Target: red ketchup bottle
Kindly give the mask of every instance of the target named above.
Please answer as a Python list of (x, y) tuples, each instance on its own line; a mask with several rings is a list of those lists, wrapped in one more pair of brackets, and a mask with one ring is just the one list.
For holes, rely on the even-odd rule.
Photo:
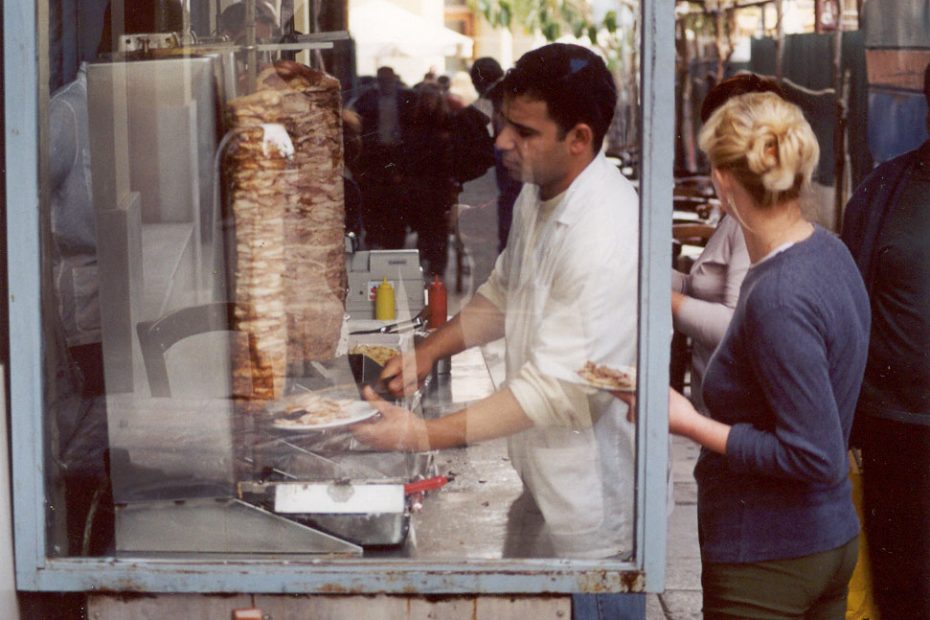
[(438, 275), (434, 275), (434, 280), (430, 285), (428, 291), (428, 304), (429, 308), (428, 319), (428, 325), (430, 329), (436, 329), (447, 322), (447, 292), (445, 287)]

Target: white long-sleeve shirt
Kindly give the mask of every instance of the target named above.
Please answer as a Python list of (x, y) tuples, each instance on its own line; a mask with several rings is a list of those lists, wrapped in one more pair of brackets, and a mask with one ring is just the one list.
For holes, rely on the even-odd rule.
[(602, 156), (598, 156), (575, 180), (563, 196), (541, 203), (536, 185), (525, 185), (516, 203), (512, 236), (487, 282), (477, 291), (505, 314), (507, 385), (535, 427), (509, 438), (509, 450), (512, 461), (545, 518), (556, 555), (575, 557), (600, 557), (629, 554), (632, 544), (634, 469), (635, 460), (633, 426), (626, 421), (626, 406), (608, 394), (584, 386), (575, 372), (588, 361), (615, 366), (635, 365), (637, 332), (638, 198), (631, 184)]
[(705, 411), (701, 393), (704, 374), (710, 357), (725, 334), (738, 300), (741, 285), (750, 265), (750, 261), (744, 238), (738, 223), (734, 217), (725, 217), (719, 224), (704, 249), (687, 274), (673, 272), (672, 288), (687, 296), (673, 318), (674, 328), (692, 339), (691, 382), (692, 401), (699, 410)]
[(49, 159), (51, 186), (50, 192), (53, 266), (60, 316), (69, 346), (81, 345), (100, 341), (100, 316), (97, 265), (96, 225), (91, 186), (90, 147), (88, 123), (86, 66), (82, 65), (75, 80), (55, 93), (49, 101), (49, 130), (50, 138)]

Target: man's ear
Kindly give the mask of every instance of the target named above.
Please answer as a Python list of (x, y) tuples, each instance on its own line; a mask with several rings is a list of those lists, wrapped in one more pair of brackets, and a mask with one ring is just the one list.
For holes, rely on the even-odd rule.
[(593, 131), (589, 125), (585, 123), (578, 123), (572, 128), (568, 134), (570, 152), (576, 155), (581, 154), (590, 148), (593, 148), (594, 135)]

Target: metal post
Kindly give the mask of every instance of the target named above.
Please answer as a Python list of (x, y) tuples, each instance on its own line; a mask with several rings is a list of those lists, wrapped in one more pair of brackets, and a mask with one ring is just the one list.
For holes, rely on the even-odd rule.
[[(667, 342), (672, 329), (670, 287), (672, 199), (674, 146), (675, 91), (674, 82), (675, 23), (673, 3), (646, 1), (642, 2), (641, 109), (641, 192), (639, 328), (639, 368), (648, 370), (640, 375), (637, 438), (640, 453), (647, 457), (637, 459), (637, 538), (643, 553), (641, 564), (647, 577), (647, 591), (663, 591), (665, 582), (666, 540), (666, 503), (667, 497), (669, 348)], [(647, 514), (654, 517), (649, 523), (643, 516)]]
[[(13, 476), (13, 488), (16, 568), (18, 589), (34, 587), (39, 569), (44, 567), (46, 559), (46, 506), (43, 484), (46, 475), (41, 426), (43, 358), (42, 354), (40, 242), (39, 211), (39, 140), (38, 115), (41, 84), (48, 84), (47, 53), (39, 53), (41, 42), (47, 42), (47, 3), (4, 2), (3, 7), (4, 80), (17, 80), (16, 88), (4, 88), (6, 167), (6, 225), (8, 231), (15, 230), (7, 239), (8, 256), (19, 257), (15, 272), (19, 277), (9, 279), (8, 315), (10, 324), (17, 327), (10, 334), (10, 359), (11, 445), (13, 463), (17, 472), (29, 472), (28, 476)], [(39, 65), (39, 57), (46, 59)]]
[(784, 0), (775, 0), (776, 16), (775, 60), (775, 76), (777, 80), (781, 80), (783, 76), (783, 62), (784, 40)]
[(833, 67), (835, 106), (835, 122), (834, 141), (835, 183), (833, 227), (835, 231), (840, 231), (842, 224), (842, 214), (846, 199), (845, 165), (846, 151), (846, 143), (845, 139), (847, 111), (846, 93), (844, 74), (842, 65), (843, 21), (841, 8), (834, 33)]
[(257, 64), (256, 36), (255, 21), (256, 14), (255, 5), (256, 0), (244, 0), (245, 8), (245, 32), (246, 44), (248, 92), (250, 93), (254, 92), (256, 88)]

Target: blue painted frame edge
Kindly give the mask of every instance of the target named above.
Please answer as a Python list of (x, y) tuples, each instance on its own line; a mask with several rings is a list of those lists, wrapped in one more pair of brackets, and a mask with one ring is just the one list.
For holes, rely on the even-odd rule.
[[(674, 18), (670, 8), (658, 14), (655, 1), (644, 0), (642, 18), (642, 137), (640, 319), (640, 367), (649, 371), (640, 375), (641, 421), (637, 440), (647, 458), (638, 459), (637, 564), (571, 561), (529, 561), (455, 565), (351, 563), (325, 567), (316, 562), (292, 563), (283, 558), (272, 562), (253, 560), (238, 562), (126, 560), (116, 559), (48, 559), (45, 532), (44, 460), (41, 419), (29, 412), (42, 411), (41, 279), (38, 262), (18, 265), (9, 282), (10, 337), (13, 477), (17, 587), (23, 590), (76, 591), (227, 592), (444, 593), (599, 592), (664, 589), (666, 523), (668, 336), (671, 330), (670, 314), (649, 312), (670, 305), (670, 253), (672, 127), (655, 120), (673, 118), (674, 67)], [(39, 200), (38, 56), (36, 4), (4, 2), (4, 64), (8, 83), (16, 80), (15, 88), (6, 88), (7, 222), (9, 256), (40, 257)]]
[(668, 431), (669, 339), (672, 332), (671, 311), (671, 237), (674, 142), (674, 86), (675, 64), (674, 4), (655, 0), (642, 0), (641, 55), (641, 112), (640, 143), (641, 153), (640, 198), (641, 202), (639, 324), (639, 368), (648, 370), (640, 375), (639, 400), (640, 422), (638, 426), (638, 445), (645, 448), (646, 458), (638, 458), (637, 535), (637, 552), (645, 575), (646, 591), (657, 592), (664, 590), (667, 537)]
[(38, 64), (35, 4), (26, 2), (4, 2), (3, 6), (4, 20), (4, 94), (5, 104), (7, 207), (7, 237), (9, 265), (10, 387), (13, 476), (14, 540), (18, 588), (29, 589), (37, 584), (37, 571), (43, 567), (46, 555), (44, 529), (45, 515), (43, 442), (39, 416), (21, 414), (42, 410), (42, 359), (40, 274), (38, 260), (17, 260), (17, 257), (40, 257), (38, 154)]

